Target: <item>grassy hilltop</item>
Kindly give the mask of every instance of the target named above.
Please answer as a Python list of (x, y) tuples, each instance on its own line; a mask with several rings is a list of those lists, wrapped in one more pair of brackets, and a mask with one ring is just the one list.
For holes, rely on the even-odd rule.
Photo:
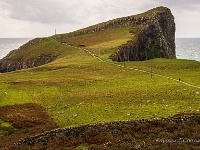
[[(113, 62), (109, 57), (117, 50), (119, 46), (134, 38), (136, 33), (142, 28), (139, 24), (134, 26), (114, 27), (92, 33), (83, 34), (72, 36), (75, 32), (39, 39), (35, 39), (22, 46), (16, 53), (10, 53), (9, 59), (14, 59), (23, 53), (23, 59), (28, 61), (44, 56), (55, 57), (55, 60), (47, 64), (37, 67), (0, 74), (0, 112), (10, 105), (13, 105), (11, 110), (5, 115), (0, 114), (0, 135), (4, 137), (11, 134), (20, 132), (21, 130), (28, 129), (29, 125), (21, 128), (21, 126), (15, 126), (15, 118), (19, 119), (23, 118), (21, 124), (26, 121), (31, 123), (30, 117), (36, 118), (39, 116), (33, 111), (33, 116), (28, 116), (26, 112), (26, 107), (22, 109), (17, 109), (22, 106), (17, 104), (31, 103), (35, 104), (41, 106), (41, 112), (46, 112), (52, 119), (52, 125), (49, 129), (56, 128), (55, 122), (60, 127), (68, 127), (107, 122), (129, 120), (147, 118), (155, 118), (168, 117), (178, 113), (198, 113), (200, 109), (200, 88), (197, 87), (200, 85), (200, 63), (195, 61), (174, 59), (154, 59), (146, 61)], [(189, 83), (196, 86), (193, 87), (178, 81), (178, 80)], [(32, 123), (37, 126), (39, 120), (33, 119)], [(148, 12), (137, 16), (152, 14)], [(150, 72), (159, 74), (164, 76), (159, 76)], [(100, 24), (95, 26), (102, 26)], [(174, 79), (166, 78), (170, 77)]]

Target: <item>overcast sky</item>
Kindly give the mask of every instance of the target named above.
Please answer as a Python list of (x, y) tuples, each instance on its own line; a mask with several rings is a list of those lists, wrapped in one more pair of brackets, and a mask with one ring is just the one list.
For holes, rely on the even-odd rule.
[(56, 27), (57, 33), (66, 33), (72, 31), (95, 24), (112, 19), (136, 14), (141, 13), (148, 10), (158, 6), (166, 6), (170, 8), (175, 18), (176, 26), (176, 37), (200, 37), (200, 0), (0, 0), (0, 38), (9, 37), (29, 37), (33, 38), (36, 37), (49, 36), (54, 34)]

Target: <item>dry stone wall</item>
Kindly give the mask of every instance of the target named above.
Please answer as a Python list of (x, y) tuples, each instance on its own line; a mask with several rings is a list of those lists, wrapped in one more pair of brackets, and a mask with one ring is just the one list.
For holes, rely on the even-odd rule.
[(161, 125), (171, 123), (181, 125), (179, 124), (183, 124), (187, 122), (196, 123), (200, 123), (200, 115), (183, 115), (179, 116), (176, 116), (168, 118), (156, 119), (145, 119), (129, 121), (123, 121), (107, 123), (102, 124), (88, 125), (77, 127), (70, 128), (58, 129), (52, 131), (46, 132), (40, 135), (36, 135), (36, 136), (23, 139), (22, 139), (17, 143), (13, 145), (13, 148), (18, 149), (25, 147), (23, 146), (28, 146), (33, 147), (37, 144), (39, 143), (43, 145), (47, 144), (50, 140), (57, 138), (61, 139), (61, 140), (65, 138), (70, 138), (74, 137), (75, 139), (80, 140), (79, 142), (87, 141), (87, 138), (92, 136), (94, 137), (103, 132), (107, 132), (108, 133), (112, 131), (113, 130), (123, 130), (127, 128), (131, 128), (132, 130), (137, 129), (141, 127), (145, 128), (145, 126), (147, 127), (151, 125), (156, 126), (154, 127), (159, 127), (159, 123)]

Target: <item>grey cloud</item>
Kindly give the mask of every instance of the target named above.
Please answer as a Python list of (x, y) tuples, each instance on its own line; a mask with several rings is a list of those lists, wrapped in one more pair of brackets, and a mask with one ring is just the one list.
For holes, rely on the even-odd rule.
[(198, 5), (200, 4), (200, 1), (198, 0), (163, 0), (163, 3), (168, 4), (172, 6), (179, 7), (183, 7), (187, 6), (187, 8), (191, 6)]
[(102, 20), (113, 17), (129, 15), (142, 12), (153, 7), (163, 5), (177, 10), (178, 9), (184, 11), (187, 9), (187, 11), (194, 9), (198, 5), (200, 5), (200, 0), (142, 0), (138, 1), (128, 0), (74, 0), (70, 1), (62, 0), (7, 0), (1, 0), (0, 4), (5, 3), (2, 9), (6, 9), (10, 12), (9, 14), (12, 19), (29, 21), (33, 21), (43, 23), (56, 23), (54, 24), (61, 23), (68, 23), (72, 24), (77, 23), (81, 23), (83, 18), (86, 21), (92, 18), (98, 17)]
[(145, 0), (146, 2), (142, 0), (139, 2), (135, 2), (127, 0), (114, 0), (116, 1), (110, 0), (75, 0), (71, 1), (61, 0), (8, 0), (0, 0), (8, 5), (6, 9), (10, 12), (9, 16), (13, 19), (19, 20), (40, 22), (46, 24), (60, 24), (58, 23), (69, 24), (67, 23), (74, 24), (83, 23), (83, 19), (86, 23), (88, 19), (89, 20), (106, 21), (107, 19), (111, 19), (116, 17), (120, 17), (133, 14), (139, 12), (140, 8), (139, 6), (143, 7), (142, 11), (153, 4)]
[[(161, 0), (159, 1), (158, 2), (170, 7), (171, 8), (175, 8), (173, 9), (184, 11), (190, 11), (194, 9), (197, 9), (197, 7), (195, 7), (200, 5), (200, 1), (198, 0)], [(199, 10), (199, 7), (198, 8)]]
[(66, 23), (68, 22), (73, 23), (77, 23), (76, 16), (77, 12), (76, 11), (77, 9), (75, 8), (80, 6), (76, 1), (74, 2), (68, 2), (64, 0), (42, 0), (44, 1), (38, 0), (3, 0), (7, 5), (9, 7), (7, 7), (10, 13), (10, 17), (13, 19), (19, 20), (32, 21), (43, 23)]
[[(1, 22), (4, 22), (5, 18), (5, 24), (9, 25), (9, 23), (18, 22), (17, 25), (25, 26), (25, 24), (33, 31), (32, 25), (37, 25), (38, 33), (44, 32), (47, 28), (44, 27), (49, 26), (49, 31), (55, 28), (62, 28), (62, 32), (76, 30), (91, 25), (112, 19), (135, 14), (141, 13), (155, 7), (160, 6), (165, 6), (169, 7), (172, 11), (177, 21), (177, 30), (178, 34), (183, 32), (180, 27), (184, 22), (184, 25), (191, 29), (191, 25), (183, 20), (187, 20), (192, 17), (196, 25), (199, 21), (200, 7), (200, 0), (138, 0), (140, 1), (134, 0), (0, 0), (0, 12)], [(9, 28), (6, 32), (10, 32)], [(31, 24), (32, 26), (30, 26), (27, 24)], [(41, 30), (39, 31), (40, 26)]]

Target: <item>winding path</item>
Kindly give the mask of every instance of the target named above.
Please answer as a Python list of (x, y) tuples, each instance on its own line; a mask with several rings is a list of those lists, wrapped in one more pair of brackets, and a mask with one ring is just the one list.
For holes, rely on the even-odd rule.
[(194, 85), (193, 84), (182, 81), (181, 81), (178, 79), (174, 78), (164, 75), (152, 72), (147, 71), (140, 69), (130, 67), (126, 67), (122, 65), (112, 62), (107, 61), (102, 59), (90, 51), (89, 49), (77, 47), (69, 45), (65, 43), (61, 43), (71, 47), (86, 51), (87, 52), (93, 57), (101, 61), (111, 65), (115, 65), (116, 66), (125, 68), (141, 72), (148, 74), (152, 74), (153, 75), (158, 76), (172, 80), (176, 81), (177, 82), (181, 83), (188, 86), (200, 89), (200, 86)]

